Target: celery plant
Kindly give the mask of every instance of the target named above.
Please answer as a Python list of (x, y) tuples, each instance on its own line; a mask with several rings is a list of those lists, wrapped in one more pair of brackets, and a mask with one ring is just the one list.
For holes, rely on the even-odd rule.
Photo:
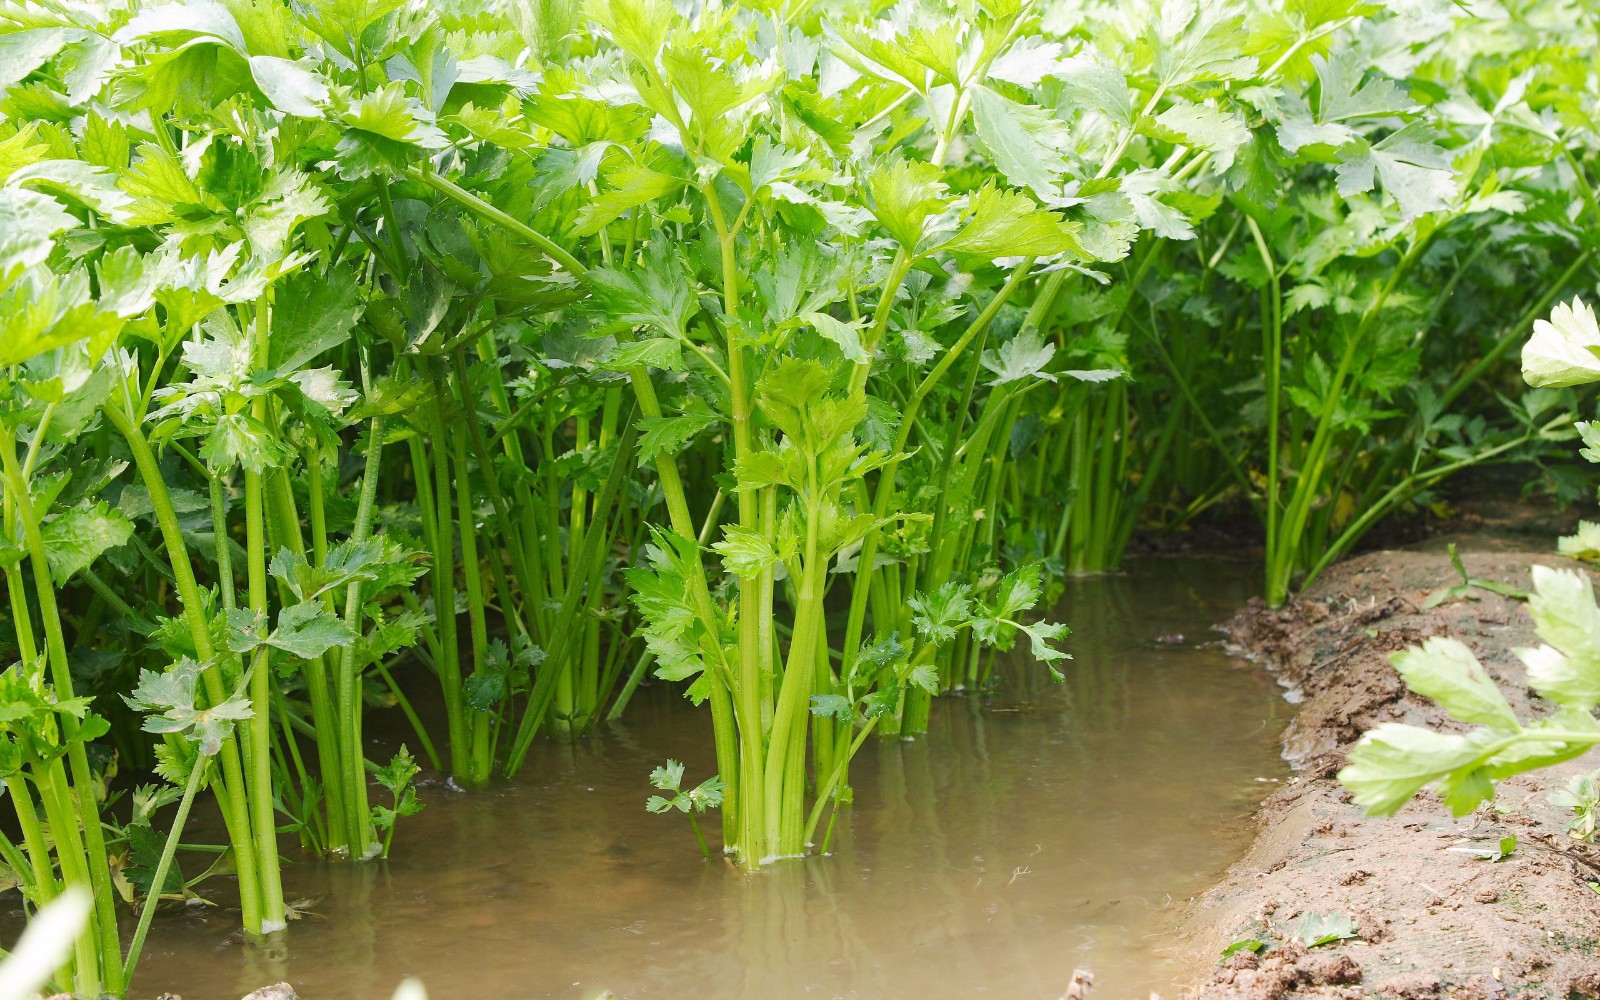
[(11, 845), (6, 852), (34, 905), (42, 906), (71, 886), (90, 893), (94, 917), (78, 941), (63, 980), (84, 993), (120, 992), (125, 984), (107, 847), (96, 780), (85, 745), (108, 730), (106, 719), (90, 713), (90, 698), (76, 696), (59, 590), (132, 534), (129, 519), (97, 497), (111, 476), (77, 444), (111, 382), (94, 363), (122, 326), (123, 317), (92, 302), (84, 275), (59, 277), (44, 266), (56, 234), (73, 221), (58, 201), (18, 187), (0, 188), (0, 200), (11, 220), (0, 259), (0, 285), (10, 316), (0, 350), (0, 547), (18, 661), (0, 675), (7, 721), (0, 728), (0, 770), (23, 837), (22, 853)]
[[(813, 211), (792, 222), (785, 213), (806, 184), (808, 204), (841, 185), (815, 163), (838, 158), (819, 134), (785, 140), (779, 122), (755, 100), (807, 66), (756, 71), (763, 41), (735, 33), (714, 48), (703, 34), (710, 12), (679, 21), (663, 6), (613, 4), (594, 13), (626, 57), (642, 101), (674, 127), (687, 155), (716, 166), (692, 175), (670, 149), (639, 133), (653, 168), (647, 180), (627, 173), (623, 160), (577, 225), (601, 237), (602, 267), (577, 266), (617, 341), (605, 365), (628, 372), (646, 429), (640, 445), (655, 466), (669, 515), (647, 550), (650, 567), (630, 574), (659, 676), (695, 680), (689, 695), (711, 701), (722, 781), (725, 845), (748, 867), (802, 852), (815, 824), (805, 805), (807, 744), (816, 732), (816, 786), (826, 800), (861, 736), (838, 724), (861, 721), (863, 736), (881, 711), (858, 717), (856, 703), (880, 681), (893, 698), (908, 681), (925, 685), (934, 651), (961, 627), (973, 624), (987, 641), (1005, 641), (1019, 627), (1011, 619), (1031, 603), (1021, 586), (986, 617), (960, 589), (942, 589), (915, 649), (884, 638), (903, 654), (862, 662), (852, 651), (839, 674), (830, 662), (823, 602), (832, 561), (881, 526), (905, 520), (893, 510), (849, 509), (853, 485), (897, 457), (870, 449), (861, 438), (874, 356), (886, 345), (897, 296), (916, 263), (941, 251), (976, 256), (1022, 247), (1042, 256), (1075, 250), (1074, 230), (1023, 195), (991, 187), (975, 193), (963, 211), (946, 192), (939, 165), (966, 124), (963, 96), (944, 118), (929, 162), (872, 155), (859, 163), (869, 209), (852, 220)], [(699, 541), (704, 532), (684, 489), (672, 452), (716, 422), (726, 429), (735, 518), (710, 536), (737, 597), (725, 606), (715, 592)], [(604, 263), (607, 246), (638, 240), (637, 220), (618, 219), (642, 194), (664, 214), (685, 210), (704, 252), (685, 258), (658, 231), (627, 258)], [(1020, 10), (981, 20), (972, 37), (980, 68), (956, 83), (973, 90), (1019, 26)], [(890, 241), (882, 273), (855, 276), (864, 225), (875, 223)], [(864, 92), (836, 98), (837, 111), (870, 117), (886, 99)], [(684, 394), (652, 372), (689, 371), (705, 385)], [(819, 249), (791, 248), (790, 230)], [(932, 86), (937, 68), (921, 67), (922, 87)], [(1043, 640), (1060, 631), (1027, 625)], [(741, 80), (731, 69), (737, 63), (755, 72)], [(702, 286), (715, 309), (696, 300)], [(730, 63), (713, 69), (712, 53)]]

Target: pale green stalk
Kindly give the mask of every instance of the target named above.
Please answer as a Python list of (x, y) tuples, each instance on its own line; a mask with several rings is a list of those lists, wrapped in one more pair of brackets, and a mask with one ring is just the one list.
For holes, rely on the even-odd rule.
[[(249, 804), (252, 829), (255, 837), (262, 892), (261, 933), (268, 934), (282, 930), (288, 925), (281, 887), (270, 752), (271, 730), (271, 647), (262, 644), (253, 652), (249, 696), (253, 714), (245, 728), (244, 752), (248, 781), (245, 791)], [(268, 575), (266, 550), (264, 478), (261, 472), (244, 468), (248, 597), (249, 609), (262, 620), (268, 613)], [(255, 368), (267, 368), (269, 347), (268, 305), (264, 300), (256, 306), (253, 343)], [(264, 424), (268, 423), (267, 398), (258, 395), (251, 403), (254, 418)]]
[[(88, 988), (98, 988), (102, 982), (107, 991), (121, 993), (123, 986), (113, 886), (93, 778), (83, 741), (76, 738), (80, 723), (68, 713), (59, 716), (77, 809), (69, 809), (67, 815), (76, 814), (76, 823), (61, 818), (51, 823), (56, 839), (67, 838), (65, 849), (58, 843), (58, 856), (66, 873), (70, 854), (72, 864), (85, 867), (80, 883), (92, 889), (94, 897), (94, 926), (99, 946), (99, 972), (93, 963), (77, 970), (80, 977), (89, 975)], [(0, 433), (0, 459), (11, 498), (11, 508), (21, 527), (33, 577), (35, 598), (44, 628), (51, 681), (59, 699), (75, 697), (67, 650), (40, 521), (35, 511), (29, 485), (18, 462), (14, 438), (8, 428)], [(83, 825), (81, 845), (75, 827)], [(69, 823), (65, 831), (57, 823)], [(59, 758), (53, 766), (60, 769)]]
[[(335, 696), (340, 724), (341, 745), (339, 749), (345, 809), (345, 826), (349, 833), (351, 855), (358, 858), (370, 857), (373, 841), (362, 740), (362, 712), (364, 705), (361, 676), (361, 664), (357, 662), (356, 643), (339, 651)], [(353, 544), (360, 544), (371, 537), (387, 419), (380, 415), (373, 418), (369, 427), (368, 446), (355, 522), (350, 536)], [(343, 612), (344, 622), (354, 635), (362, 634), (361, 582), (357, 580), (347, 585)], [(407, 702), (402, 698), (401, 705), (423, 737), (426, 752), (433, 758), (432, 748)]]
[[(126, 441), (150, 500), (176, 582), (180, 603), (202, 670), (201, 679), (208, 705), (221, 704), (228, 696), (221, 677), (221, 664), (213, 646), (201, 596), (179, 522), (155, 456), (136, 424), (113, 399), (103, 410), (109, 422)], [(238, 875), (243, 925), (247, 933), (262, 933), (262, 888), (255, 855), (255, 845), (246, 804), (246, 785), (236, 737), (230, 733), (220, 753), (223, 773), (222, 787), (216, 790), (233, 848)]]
[(152, 921), (170, 870), (195, 797), (198, 792), (209, 764), (209, 757), (200, 754), (193, 766), (152, 878), (150, 891), (141, 910), (138, 922), (127, 952), (122, 981), (131, 984)]

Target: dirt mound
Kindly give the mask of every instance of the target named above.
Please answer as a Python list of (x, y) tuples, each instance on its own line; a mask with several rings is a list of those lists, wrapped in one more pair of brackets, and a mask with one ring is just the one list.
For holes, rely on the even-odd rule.
[[(1248, 855), (1198, 902), (1184, 944), (1195, 960), (1195, 983), (1184, 997), (1261, 1000), (1284, 997), (1600, 998), (1600, 851), (1571, 841), (1564, 833), (1566, 816), (1546, 798), (1573, 775), (1600, 766), (1600, 754), (1503, 783), (1496, 804), (1458, 822), (1428, 793), (1391, 819), (1369, 819), (1333, 779), (1360, 733), (1383, 721), (1452, 726), (1432, 703), (1408, 694), (1389, 663), (1389, 655), (1434, 635), (1451, 635), (1472, 647), (1520, 713), (1542, 711), (1512, 650), (1536, 640), (1523, 604), (1483, 590), (1427, 610), (1428, 592), (1458, 581), (1442, 551), (1432, 551), (1375, 551), (1337, 567), (1282, 611), (1253, 603), (1230, 623), (1230, 640), (1243, 654), (1273, 669), (1300, 711), (1285, 736), (1285, 754), (1298, 773), (1262, 805), (1259, 836)], [(1531, 564), (1574, 565), (1545, 552), (1496, 551), (1494, 543), (1463, 545), (1470, 575), (1525, 588)], [(1356, 938), (1308, 950), (1294, 938), (1305, 915), (1351, 921)], [(1219, 966), (1216, 956), (1232, 942), (1254, 938), (1270, 944), (1261, 954), (1238, 953)], [(1516, 850), (1497, 862), (1455, 848), (1489, 852), (1514, 834)]]

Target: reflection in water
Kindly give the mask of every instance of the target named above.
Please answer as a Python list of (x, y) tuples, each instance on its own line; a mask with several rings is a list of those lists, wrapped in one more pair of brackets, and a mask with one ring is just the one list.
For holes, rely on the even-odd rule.
[[(1216, 648), (1195, 648), (1251, 589), (1242, 566), (1213, 560), (1145, 561), (1126, 576), (1072, 581), (1058, 615), (1074, 627), (1067, 683), (1057, 685), (1031, 663), (1002, 663), (1003, 686), (995, 697), (941, 699), (930, 739), (917, 742), (869, 742), (853, 770), (857, 804), (840, 818), (832, 856), (789, 863), (748, 878), (721, 861), (702, 862), (686, 820), (644, 812), (647, 773), (669, 755), (685, 760), (693, 783), (713, 770), (707, 720), (664, 691), (641, 696), (625, 725), (577, 748), (541, 743), (520, 781), (478, 794), (457, 794), (435, 779), (420, 790), (429, 808), (401, 825), (392, 862), (364, 866), (306, 863), (285, 867), (290, 897), (324, 897), (289, 931), (287, 960), (269, 961), (231, 937), (237, 914), (213, 911), (159, 919), (140, 967), (139, 997), (171, 990), (193, 1000), (225, 1000), (284, 977), (308, 1000), (383, 1000), (404, 975), (422, 976), (435, 1000), (559, 997), (715, 998), (1061, 996), (1076, 966), (1093, 969), (1103, 998), (1137, 997), (1173, 986), (1161, 948), (1184, 900), (1203, 889), (1243, 850), (1264, 777), (1276, 777), (1280, 705), (1272, 682), (1230, 663)], [(1155, 641), (1174, 632), (1187, 636), (1181, 645)]]

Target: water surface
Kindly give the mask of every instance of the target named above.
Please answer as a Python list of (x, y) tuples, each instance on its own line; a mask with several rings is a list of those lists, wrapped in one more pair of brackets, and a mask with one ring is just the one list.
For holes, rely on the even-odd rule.
[(1137, 562), (1125, 575), (1072, 581), (1057, 615), (1074, 627), (1066, 684), (1055, 685), (1032, 663), (1006, 663), (997, 695), (941, 699), (930, 738), (917, 742), (869, 741), (854, 767), (856, 803), (840, 820), (832, 855), (779, 865), (756, 877), (700, 858), (686, 819), (645, 813), (648, 771), (670, 755), (687, 762), (689, 782), (713, 773), (707, 717), (663, 691), (642, 692), (624, 723), (581, 747), (538, 745), (520, 781), (477, 794), (456, 793), (435, 778), (421, 789), (427, 809), (401, 825), (391, 862), (364, 866), (299, 862), (284, 869), (290, 897), (318, 897), (276, 956), (242, 947), (232, 932), (238, 916), (223, 910), (158, 919), (139, 972), (138, 998), (172, 990), (190, 1000), (230, 1000), (263, 983), (287, 978), (306, 1000), (385, 1000), (402, 975), (422, 976), (434, 1000), (594, 997), (605, 990), (630, 998), (966, 997), (1059, 998), (1077, 967), (1094, 971), (1097, 997), (1113, 1000), (1172, 992), (1175, 964), (1163, 951), (1183, 906), (1244, 852), (1251, 830), (1249, 814), (1283, 770), (1276, 743), (1286, 712), (1270, 679), (1228, 660), (1212, 630), (1251, 590), (1249, 566), (1215, 559), (1162, 559)]

